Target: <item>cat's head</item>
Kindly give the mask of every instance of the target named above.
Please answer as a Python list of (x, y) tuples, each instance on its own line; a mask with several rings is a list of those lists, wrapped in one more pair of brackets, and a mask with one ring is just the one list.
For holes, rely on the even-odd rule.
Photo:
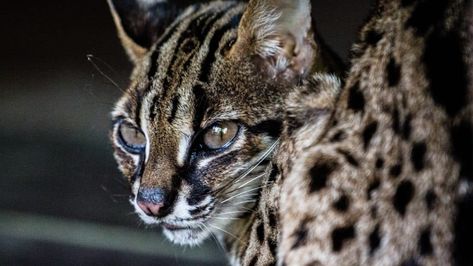
[(235, 2), (218, 2), (185, 6), (180, 6), (161, 0), (109, 0), (121, 41), (135, 66), (129, 87), (113, 111), (113, 126), (111, 137), (119, 167), (131, 184), (131, 201), (142, 220), (148, 224), (161, 224), (167, 237), (178, 244), (198, 244), (212, 232), (217, 232), (251, 208), (259, 194), (262, 174), (280, 133), (284, 99), (289, 90), (308, 74), (322, 69), (319, 47), (311, 34), (310, 1), (274, 0), (252, 1), (248, 4)]

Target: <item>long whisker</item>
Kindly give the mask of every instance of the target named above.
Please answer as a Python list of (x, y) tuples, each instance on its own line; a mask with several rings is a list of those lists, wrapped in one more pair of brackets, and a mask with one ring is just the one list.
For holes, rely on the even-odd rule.
[(222, 204), (237, 197), (238, 197), (251, 192), (257, 190), (261, 188), (262, 187), (259, 187), (255, 188), (245, 191), (242, 192), (230, 197), (226, 199), (221, 202)]
[(223, 247), (221, 243), (217, 238), (215, 234), (203, 223), (200, 223), (205, 229), (206, 230), (210, 233), (211, 237), (215, 240), (216, 243), (220, 248), (223, 252), (226, 252), (225, 248)]
[(261, 174), (256, 176), (251, 179), (238, 187), (238, 189), (239, 189), (245, 186), (259, 178), (263, 177), (266, 174), (264, 173)]
[(257, 168), (274, 150), (279, 142), (278, 138), (258, 159), (254, 164), (250, 166), (251, 167), (240, 176), (234, 180), (230, 180), (226, 183), (215, 190), (214, 193), (218, 194), (219, 193), (227, 188), (233, 184), (237, 183), (238, 182), (244, 178)]
[(213, 224), (209, 224), (209, 226), (210, 226), (227, 234), (231, 236), (237, 240), (241, 242), (241, 239), (240, 239), (236, 236), (229, 232), (221, 228), (216, 226)]
[(234, 183), (236, 183), (240, 181), (240, 180), (244, 178), (249, 174), (266, 159), (276, 147), (279, 142), (279, 138), (278, 140), (274, 141), (274, 143), (263, 153), (255, 164), (254, 166), (249, 169), (241, 176), (234, 181)]
[(100, 68), (94, 60), (96, 60), (103, 64), (108, 68), (113, 70), (112, 67), (102, 60), (98, 58), (91, 54), (87, 54), (89, 55), (86, 55), (87, 59), (99, 73), (113, 85), (120, 90), (120, 91), (125, 92), (115, 81)]

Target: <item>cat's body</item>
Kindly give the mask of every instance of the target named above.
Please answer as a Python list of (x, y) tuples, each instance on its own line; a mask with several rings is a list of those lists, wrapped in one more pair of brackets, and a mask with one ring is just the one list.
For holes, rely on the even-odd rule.
[[(340, 74), (336, 61), (313, 34), (309, 1), (270, 0), (252, 1), (248, 4), (233, 2), (214, 2), (186, 7), (175, 6), (164, 1), (118, 1), (110, 1), (122, 41), (135, 64), (131, 85), (113, 112), (114, 124), (112, 139), (120, 169), (129, 179), (132, 189), (132, 202), (141, 218), (148, 224), (162, 225), (168, 239), (179, 244), (196, 244), (213, 234), (225, 245), (233, 265), (400, 265), (467, 263), (471, 261), (465, 246), (473, 234), (466, 224), (472, 221), (471, 170), (471, 101), (473, 94), (471, 83), (471, 37), (473, 33), (467, 22), (469, 1), (393, 1), (379, 1), (377, 10), (364, 28), (344, 90), (333, 73)], [(454, 69), (439, 78), (439, 66), (447, 62)], [(454, 79), (451, 95), (438, 89)], [(449, 48), (454, 49), (451, 57), (436, 55)], [(426, 16), (428, 10), (435, 10), (435, 16)], [(162, 15), (170, 9), (172, 18)]]

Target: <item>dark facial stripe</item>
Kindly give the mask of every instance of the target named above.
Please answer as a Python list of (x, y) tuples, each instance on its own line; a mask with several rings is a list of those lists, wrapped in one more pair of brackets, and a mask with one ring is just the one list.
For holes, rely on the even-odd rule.
[[(178, 40), (169, 65), (170, 66), (167, 71), (165, 79), (163, 85), (163, 90), (167, 90), (170, 86), (170, 84), (173, 80), (174, 76), (174, 71), (177, 67), (176, 62), (178, 58), (178, 55), (180, 55), (179, 51), (183, 49), (183, 44), (187, 39), (191, 38), (196, 35), (196, 32), (200, 32), (201, 29), (204, 28), (206, 23), (209, 19), (214, 20), (218, 19), (218, 16), (214, 17), (212, 13), (206, 13), (201, 14), (193, 19), (190, 23), (188, 27), (182, 32)], [(165, 91), (163, 91), (163, 96), (164, 98)], [(206, 35), (201, 32), (201, 35)], [(199, 43), (195, 45), (201, 45)]]
[[(231, 20), (221, 28), (217, 30), (211, 38), (208, 51), (201, 67), (201, 72), (199, 76), (199, 80), (203, 82), (208, 82), (211, 65), (215, 59), (215, 54), (217, 50), (222, 37), (228, 31), (233, 29), (237, 27), (241, 14), (238, 14), (231, 18)], [(201, 85), (198, 84), (193, 87), (195, 112), (194, 110), (193, 126), (194, 132), (198, 132), (202, 121), (206, 111), (209, 105), (207, 96)]]
[(198, 84), (193, 87), (194, 101), (194, 114), (193, 121), (192, 123), (194, 132), (198, 132), (206, 111), (209, 105), (208, 99), (206, 94), (204, 90), (200, 84)]
[(137, 125), (141, 125), (141, 120), (140, 115), (142, 103), (143, 97), (142, 99), (142, 94), (137, 91), (135, 95), (136, 95), (135, 99), (136, 103), (135, 116), (135, 120)]
[(277, 137), (280, 135), (282, 127), (282, 122), (278, 120), (264, 120), (255, 125), (248, 128), (248, 131), (254, 134), (263, 134), (261, 133), (267, 134), (272, 137)]
[[(180, 22), (175, 22), (174, 24), (170, 26), (166, 32), (159, 38), (155, 46), (156, 48), (152, 54), (151, 59), (151, 65), (147, 75), (149, 80), (151, 80), (156, 73), (157, 71), (158, 65), (158, 61), (160, 54), (160, 49), (162, 45), (168, 42), (171, 37), (172, 37), (176, 30), (181, 24)], [(196, 10), (197, 9), (202, 5), (198, 4), (197, 4), (193, 6)]]
[(199, 76), (199, 80), (203, 82), (208, 82), (210, 74), (211, 67), (215, 59), (217, 50), (222, 38), (227, 31), (237, 28), (242, 14), (238, 14), (230, 19), (230, 21), (221, 28), (216, 31), (212, 38), (210, 42), (208, 51), (206, 57), (203, 61), (201, 68), (201, 72)]
[(171, 125), (173, 123), (177, 113), (178, 108), (180, 104), (179, 101), (181, 96), (177, 95), (173, 98), (172, 103), (172, 108), (170, 116), (168, 117), (168, 121)]
[[(199, 15), (192, 19), (187, 28), (183, 31), (179, 37), (170, 62), (167, 71), (163, 86), (163, 92), (158, 96), (154, 96), (153, 103), (150, 108), (151, 119), (153, 120), (157, 114), (155, 110), (156, 106), (160, 101), (160, 100), (165, 98), (172, 83), (173, 87), (178, 87), (182, 80), (182, 76), (175, 77), (174, 72), (179, 68), (179, 72), (184, 71), (187, 69), (194, 56), (188, 56), (186, 61), (182, 62), (177, 62), (183, 52), (187, 54), (195, 53), (203, 42), (209, 29), (213, 26), (216, 21), (225, 14), (229, 10), (224, 10), (218, 13), (206, 12)], [(152, 59), (154, 65), (150, 68), (150, 72), (148, 73), (148, 77), (154, 76), (157, 69), (157, 65), (159, 57), (159, 47), (152, 56), (156, 57)], [(196, 46), (191, 48), (190, 52), (188, 45), (190, 39), (197, 34), (195, 32), (200, 32), (197, 42), (191, 43)], [(157, 47), (162, 45), (170, 38), (168, 37), (165, 41), (158, 43)], [(178, 68), (177, 63), (182, 66)], [(176, 78), (180, 79), (177, 82)]]

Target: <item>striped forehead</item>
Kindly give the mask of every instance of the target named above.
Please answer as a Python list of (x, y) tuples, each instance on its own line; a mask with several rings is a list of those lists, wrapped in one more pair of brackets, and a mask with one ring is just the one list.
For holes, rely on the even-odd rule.
[(201, 105), (206, 101), (201, 101), (205, 96), (204, 86), (210, 79), (212, 66), (219, 54), (219, 48), (225, 47), (225, 43), (229, 40), (228, 36), (235, 36), (239, 20), (244, 8), (242, 4), (224, 2), (219, 4), (205, 5), (198, 7), (191, 14), (179, 19), (169, 28), (158, 42), (149, 57), (146, 86), (137, 91), (143, 103), (136, 109), (140, 121), (161, 123), (166, 120), (171, 124), (180, 114), (193, 115), (199, 112), (195, 110), (203, 111)]
[(189, 8), (169, 26), (167, 30), (153, 47), (144, 61), (135, 70), (135, 77), (129, 90), (122, 98), (115, 109), (114, 115), (127, 117), (136, 123), (150, 139), (150, 134), (159, 131), (168, 131), (173, 128), (183, 134), (168, 137), (176, 139), (178, 154), (185, 150), (181, 143), (188, 141), (193, 133), (197, 131), (201, 123), (208, 104), (208, 94), (205, 90), (212, 76), (212, 65), (221, 58), (221, 48), (227, 48), (229, 43), (235, 39), (239, 21), (244, 10), (245, 4), (230, 2), (215, 2), (211, 4), (196, 5)]

